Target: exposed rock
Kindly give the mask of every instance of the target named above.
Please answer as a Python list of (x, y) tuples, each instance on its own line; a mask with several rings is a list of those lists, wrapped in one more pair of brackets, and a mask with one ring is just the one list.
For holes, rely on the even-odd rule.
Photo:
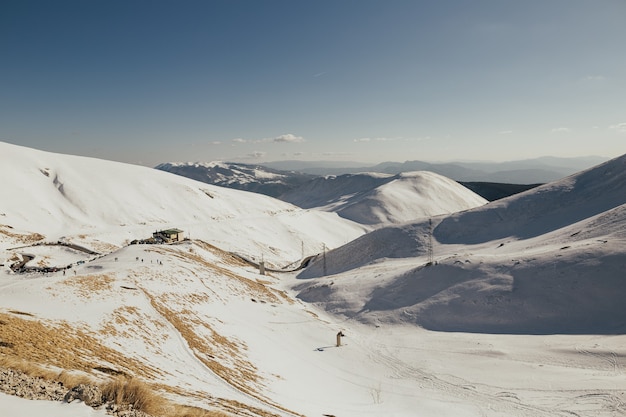
[(122, 404), (118, 405), (111, 402), (105, 404), (102, 397), (102, 393), (99, 387), (93, 385), (83, 384), (78, 385), (68, 391), (60, 382), (49, 381), (38, 377), (32, 377), (20, 371), (8, 368), (0, 367), (0, 392), (32, 400), (64, 401), (69, 402), (76, 400), (81, 400), (87, 405), (96, 408), (104, 406), (108, 414), (120, 417), (150, 417), (150, 415), (138, 410), (133, 409), (129, 404)]
[(87, 405), (93, 407), (100, 407), (103, 403), (102, 392), (99, 387), (92, 385), (83, 384), (79, 384), (66, 393), (63, 400), (66, 402), (70, 402), (77, 399), (83, 401)]

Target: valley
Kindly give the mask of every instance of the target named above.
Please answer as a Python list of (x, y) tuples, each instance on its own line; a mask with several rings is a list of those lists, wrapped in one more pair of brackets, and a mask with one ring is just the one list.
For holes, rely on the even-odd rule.
[[(626, 414), (626, 332), (623, 273), (626, 263), (625, 157), (621, 157), (571, 177), (492, 203), (483, 202), (459, 211), (410, 218), (386, 217), (375, 226), (347, 219), (332, 212), (302, 208), (258, 194), (226, 189), (141, 167), (43, 152), (0, 143), (2, 155), (11, 155), (0, 168), (6, 193), (14, 198), (2, 200), (0, 224), (0, 366), (22, 363), (104, 383), (115, 376), (139, 380), (169, 403), (156, 410), (154, 415), (174, 415), (172, 403), (219, 415), (270, 416), (616, 416)], [(129, 244), (166, 227), (184, 230), (185, 240), (169, 244)], [(34, 256), (26, 265), (67, 269), (15, 272), (9, 267), (25, 256)], [(429, 203), (406, 191), (392, 194), (394, 204)], [(74, 417), (77, 404), (71, 403), (54, 415)], [(291, 267), (311, 256), (311, 262), (301, 271)], [(20, 407), (0, 396), (0, 407)], [(341, 347), (335, 344), (336, 333), (345, 333)], [(268, 268), (263, 275), (258, 267), (261, 262)], [(92, 254), (65, 245), (78, 245)], [(25, 183), (33, 193), (20, 191)]]

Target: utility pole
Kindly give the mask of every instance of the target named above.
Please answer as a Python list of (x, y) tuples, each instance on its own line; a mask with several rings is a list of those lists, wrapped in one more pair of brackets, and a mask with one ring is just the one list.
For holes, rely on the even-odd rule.
[(430, 218), (429, 221), (428, 238), (429, 236), (428, 249), (428, 261), (429, 265), (433, 265), (433, 241), (432, 218)]
[(326, 254), (326, 246), (324, 242), (323, 247), (323, 275), (326, 276), (327, 274)]

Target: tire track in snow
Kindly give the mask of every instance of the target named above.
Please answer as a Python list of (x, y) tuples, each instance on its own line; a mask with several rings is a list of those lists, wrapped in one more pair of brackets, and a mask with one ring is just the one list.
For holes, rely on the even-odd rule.
[(513, 415), (527, 417), (539, 417), (571, 416), (576, 414), (566, 410), (559, 410), (552, 408), (546, 408), (522, 403), (517, 394), (508, 390), (500, 390), (493, 394), (480, 390), (476, 385), (457, 377), (458, 382), (449, 382), (433, 374), (404, 362), (393, 355), (386, 346), (379, 344), (371, 350), (370, 359), (390, 369), (395, 377), (416, 380), (420, 382), (420, 388), (436, 390), (448, 395), (465, 400), (471, 400), (471, 404), (477, 404), (486, 405), (491, 410), (507, 413), (507, 415)]
[(611, 368), (615, 374), (622, 374), (621, 367), (619, 361), (619, 357), (616, 352), (612, 351), (604, 352), (594, 352), (586, 349), (580, 346), (576, 346), (576, 352), (591, 357), (599, 359), (604, 362), (608, 364), (609, 368)]

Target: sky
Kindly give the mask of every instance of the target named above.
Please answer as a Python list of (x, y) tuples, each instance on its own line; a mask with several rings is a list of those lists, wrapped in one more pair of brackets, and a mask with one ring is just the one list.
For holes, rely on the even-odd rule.
[(209, 161), (221, 160), (254, 163), (281, 160), (332, 160), (376, 163), (386, 161), (514, 160), (548, 155), (568, 157), (591, 155), (614, 157), (625, 153), (626, 135), (626, 0), (452, 0), (432, 1), (368, 0), (166, 1), (156, 0), (58, 1), (4, 0), (0, 4), (0, 141), (46, 150), (152, 166), (162, 162)]

